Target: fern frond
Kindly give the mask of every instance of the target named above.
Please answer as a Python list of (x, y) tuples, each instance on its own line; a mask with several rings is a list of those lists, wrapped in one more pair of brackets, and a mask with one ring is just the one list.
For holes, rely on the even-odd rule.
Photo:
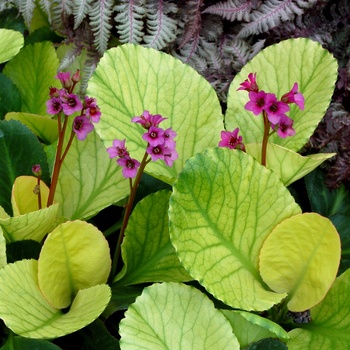
[(52, 22), (51, 10), (50, 10), (52, 2), (53, 1), (47, 0), (40, 0), (39, 3), (40, 6), (44, 12), (45, 13), (47, 14), (49, 23), (51, 24)]
[(92, 0), (73, 0), (74, 6), (73, 5), (74, 25), (74, 30), (78, 27), (89, 12), (91, 9), (91, 8), (90, 4)]
[(53, 27), (58, 29), (62, 28), (63, 20), (63, 18), (68, 17), (71, 13), (72, 15), (72, 10), (74, 5), (72, 0), (56, 0), (52, 1), (47, 2), (51, 3), (50, 9), (51, 17), (51, 23)]
[(58, 68), (58, 71), (61, 71), (69, 67), (82, 52), (82, 48), (83, 49), (81, 46), (79, 47), (73, 44), (73, 45), (67, 52), (64, 57), (60, 60), (60, 64)]
[(26, 26), (28, 27), (30, 26), (33, 15), (34, 10), (36, 3), (35, 5), (35, 0), (21, 0), (19, 3), (19, 8), (18, 8), (24, 19)]
[(85, 95), (86, 90), (88, 85), (88, 82), (96, 68), (100, 58), (98, 54), (97, 53), (87, 52), (87, 59), (86, 59), (82, 73), (82, 78), (80, 82), (80, 93), (82, 96)]
[(143, 38), (144, 34), (143, 27), (144, 26), (143, 19), (146, 14), (145, 4), (145, 0), (123, 0), (121, 4), (114, 7), (115, 11), (119, 12), (115, 17), (116, 24), (115, 26), (118, 32), (120, 41), (126, 43), (132, 43), (137, 44), (141, 42)]
[(155, 4), (151, 3), (146, 5), (147, 12), (146, 19), (146, 23), (147, 33), (143, 39), (146, 44), (145, 46), (160, 50), (175, 41), (176, 37), (177, 21), (166, 14), (171, 13), (176, 13), (177, 9), (177, 6), (171, 3), (166, 3), (162, 0), (157, 0)]
[(241, 39), (231, 35), (227, 35), (224, 42), (222, 50), (224, 55), (230, 57), (236, 69), (239, 69), (246, 64), (249, 58), (250, 51), (251, 49), (247, 42)]
[(229, 0), (224, 2), (220, 2), (217, 4), (212, 5), (205, 9), (202, 13), (208, 13), (217, 15), (221, 16), (225, 19), (231, 21), (237, 20), (241, 21), (242, 19), (248, 22), (250, 17), (250, 13), (252, 8), (252, 4), (251, 1)]
[(279, 25), (282, 22), (291, 20), (297, 15), (301, 15), (304, 11), (304, 9), (312, 6), (317, 0), (303, 1), (305, 0), (269, 0), (269, 1), (261, 5), (258, 10), (251, 13), (251, 22), (245, 25), (238, 35), (241, 37), (245, 37), (254, 34), (259, 34)]
[(110, 35), (110, 31), (112, 27), (110, 23), (111, 16), (113, 3), (113, 0), (99, 0), (94, 3), (91, 7), (90, 18), (90, 23), (92, 31), (94, 34), (95, 38), (94, 42), (96, 47), (98, 51), (101, 55), (106, 51), (108, 42)]

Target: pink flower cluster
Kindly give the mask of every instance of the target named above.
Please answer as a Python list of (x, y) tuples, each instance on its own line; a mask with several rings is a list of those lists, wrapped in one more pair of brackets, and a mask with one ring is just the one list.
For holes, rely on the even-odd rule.
[(249, 101), (245, 104), (245, 109), (252, 112), (256, 116), (263, 112), (266, 113), (268, 119), (273, 130), (277, 131), (277, 134), (282, 138), (289, 136), (293, 136), (295, 133), (293, 126), (294, 121), (285, 114), (290, 110), (289, 104), (295, 103), (302, 111), (304, 108), (304, 97), (298, 90), (298, 84), (295, 83), (290, 91), (283, 95), (279, 101), (274, 93), (267, 93), (264, 91), (259, 89), (256, 79), (256, 73), (250, 73), (247, 80), (240, 84), (239, 90), (244, 90), (249, 92)]
[(220, 147), (227, 147), (231, 149), (239, 149), (245, 152), (245, 145), (244, 147), (242, 136), (238, 136), (239, 130), (239, 128), (235, 128), (232, 132), (228, 131), (222, 131), (221, 134), (221, 140), (218, 145)]
[[(175, 149), (176, 143), (174, 140), (177, 134), (172, 128), (163, 129), (159, 127), (159, 123), (167, 119), (158, 114), (152, 115), (147, 110), (143, 112), (141, 116), (134, 117), (131, 121), (142, 125), (142, 127), (147, 130), (142, 137), (147, 143), (146, 151), (152, 161), (156, 161), (159, 159), (163, 160), (168, 166), (172, 166), (173, 162), (178, 158), (178, 154)], [(117, 162), (119, 165), (123, 167), (122, 173), (125, 178), (133, 178), (136, 176), (140, 163), (135, 159), (131, 158), (125, 146), (125, 140), (119, 140), (115, 139), (112, 147), (107, 148), (110, 158), (114, 158), (118, 157)]]
[(63, 89), (58, 89), (54, 87), (50, 87), (50, 98), (47, 102), (47, 113), (53, 115), (63, 112), (66, 117), (80, 111), (80, 115), (76, 117), (73, 122), (73, 130), (79, 140), (84, 140), (87, 136), (94, 128), (93, 123), (98, 123), (100, 119), (101, 113), (95, 98), (85, 96), (83, 104), (76, 94), (72, 93), (76, 84), (80, 81), (81, 78), (79, 74), (79, 70), (70, 77), (70, 72), (59, 72), (56, 77), (61, 82)]

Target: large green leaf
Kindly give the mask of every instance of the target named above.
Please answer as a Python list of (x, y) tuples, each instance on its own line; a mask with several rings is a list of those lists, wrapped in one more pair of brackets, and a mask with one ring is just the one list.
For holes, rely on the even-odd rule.
[(71, 219), (84, 219), (94, 215), (104, 208), (125, 198), (128, 194), (130, 190), (129, 183), (122, 175), (122, 168), (116, 164), (115, 160), (109, 158), (108, 154), (98, 135), (92, 131), (84, 141), (80, 141), (75, 137), (63, 164), (59, 176), (58, 183), (55, 195), (55, 201), (60, 203), (60, 214)]
[[(295, 181), (301, 178), (313, 170), (327, 159), (333, 157), (336, 153), (320, 153), (306, 156), (302, 156), (299, 154), (281, 146), (270, 143), (268, 143), (267, 150), (267, 158), (266, 167), (274, 171), (279, 177), (286, 187)], [(254, 157), (261, 164), (261, 143), (251, 143), (245, 145), (247, 153)]]
[(263, 279), (269, 286), (273, 290), (280, 293), (287, 292), (288, 309), (295, 312), (303, 311), (312, 307), (322, 300), (331, 286), (337, 274), (340, 258), (340, 238), (335, 228), (329, 220), (315, 213), (306, 213), (289, 218), (277, 225), (265, 241), (260, 254), (260, 272)]
[(297, 151), (305, 144), (324, 115), (329, 104), (334, 90), (334, 85), (337, 78), (337, 60), (318, 43), (304, 38), (286, 40), (266, 48), (257, 54), (251, 61), (247, 63), (237, 75), (231, 84), (228, 97), (228, 105), (225, 122), (229, 130), (238, 127), (245, 143), (261, 142), (263, 135), (263, 120), (261, 115), (256, 116), (243, 108), (249, 99), (247, 91), (236, 91), (240, 84), (247, 79), (249, 73), (257, 73), (257, 80), (260, 90), (277, 94), (278, 98), (290, 90), (296, 81), (305, 98), (305, 110), (301, 110), (293, 104), (288, 114), (294, 121), (294, 127), (297, 133), (292, 137), (281, 139), (277, 134), (271, 135), (270, 142)]
[(168, 224), (168, 212), (170, 191), (164, 190), (148, 196), (137, 204), (129, 220), (122, 246), (122, 255), (125, 265), (120, 275), (115, 278), (119, 285), (125, 285), (146, 282), (169, 282), (167, 281), (181, 282), (188, 281), (192, 279), (181, 265), (174, 248), (170, 241)]
[(171, 126), (177, 133), (177, 150), (180, 156), (171, 169), (161, 161), (153, 162), (148, 165), (146, 171), (152, 174), (159, 174), (168, 182), (172, 182), (182, 168), (186, 159), (209, 146), (216, 146), (219, 140), (220, 132), (223, 127), (220, 103), (213, 89), (207, 81), (194, 70), (173, 57), (155, 50), (129, 44), (125, 44), (117, 48), (112, 48), (105, 53), (89, 83), (88, 94), (97, 98), (98, 103), (101, 108), (103, 116), (96, 128), (106, 147), (111, 146), (113, 139), (127, 139), (126, 144), (132, 157), (141, 160), (145, 151), (146, 144), (142, 137), (144, 130), (138, 125), (131, 123), (131, 118), (142, 114), (145, 109), (154, 114), (159, 114), (169, 119), (160, 125), (166, 127)]
[(177, 283), (167, 282), (169, 283), (157, 284), (145, 288), (141, 296), (137, 298), (135, 303), (130, 306), (120, 324), (121, 343), (121, 350), (136, 349), (162, 350), (167, 349), (209, 349), (239, 349), (239, 344), (228, 321), (204, 294), (192, 287)]
[(204, 287), (218, 299), (233, 307), (248, 310), (264, 310), (279, 302), (286, 295), (272, 292), (261, 279), (258, 267), (258, 256), (263, 242), (275, 226), (286, 218), (300, 213), (300, 209), (290, 194), (274, 173), (262, 166), (250, 156), (240, 151), (216, 148), (211, 149), (188, 160), (176, 183), (170, 201), (170, 236), (182, 263), (194, 279), (198, 280)]
[(308, 350), (312, 349), (323, 350), (328, 350), (332, 349), (341, 350), (345, 350), (349, 349), (350, 339), (350, 335), (349, 331), (350, 327), (350, 269), (349, 269), (336, 279), (332, 287), (322, 302), (311, 309), (311, 314), (312, 322), (307, 324), (299, 325), (304, 329), (295, 329), (289, 332), (291, 339), (287, 346), (291, 350)]
[(8, 340), (6, 341), (5, 345), (1, 347), (1, 350), (23, 350), (27, 349), (36, 350), (61, 350), (61, 348), (54, 344), (46, 340), (38, 339), (33, 339), (17, 336), (13, 336), (11, 333), (10, 336)]
[(23, 46), (24, 44), (24, 38), (22, 34), (20, 32), (12, 30), (0, 28), (0, 43), (1, 41), (0, 50), (0, 63), (2, 63), (9, 60), (17, 54)]
[(62, 336), (76, 331), (86, 326), (96, 319), (102, 312), (110, 300), (111, 293), (108, 285), (98, 285), (79, 291), (72, 304), (68, 312), (65, 313), (51, 306), (39, 289), (37, 276), (38, 272), (38, 262), (35, 260), (23, 260), (5, 266), (0, 272), (0, 317), (13, 332), (24, 337), (33, 338), (50, 339)]
[(232, 327), (233, 331), (237, 338), (242, 348), (244, 348), (250, 344), (265, 338), (276, 338), (276, 337), (285, 341), (289, 339), (289, 335), (282, 327), (268, 319), (262, 317), (258, 315), (244, 311), (228, 310), (221, 310), (225, 317), (229, 320)]
[(18, 113), (12, 112), (14, 113), (7, 113), (5, 119), (8, 120), (18, 120), (24, 124), (33, 131), (33, 133), (41, 139), (45, 144), (50, 144), (56, 141), (58, 137), (58, 131), (57, 120), (52, 119), (40, 115), (27, 113)]
[(32, 166), (35, 164), (40, 164), (42, 169), (42, 180), (49, 184), (49, 174), (46, 156), (42, 146), (33, 133), (25, 126), (19, 122), (14, 120), (12, 121), (0, 121), (0, 200), (0, 204), (10, 216), (12, 213), (11, 198), (12, 186), (17, 176), (24, 175), (32, 175)]
[(4, 74), (11, 78), (21, 92), (22, 98), (22, 111), (42, 115), (46, 115), (46, 102), (49, 98), (49, 86), (57, 86), (58, 81), (54, 78), (57, 72), (59, 62), (53, 45), (49, 42), (42, 42), (26, 46), (23, 50), (6, 65), (4, 70)]
[(38, 265), (39, 268), (38, 281), (40, 288), (46, 299), (55, 307), (61, 309), (69, 306), (79, 290), (91, 287), (98, 284), (102, 284), (106, 282), (111, 268), (111, 263), (109, 247), (105, 238), (101, 232), (94, 226), (83, 221), (74, 221), (61, 224), (53, 231), (47, 237), (40, 253)]
[(11, 79), (4, 75), (5, 74), (0, 73), (0, 119), (4, 119), (6, 113), (11, 112), (20, 112), (22, 104), (22, 99), (19, 91), (15, 84), (11, 80)]

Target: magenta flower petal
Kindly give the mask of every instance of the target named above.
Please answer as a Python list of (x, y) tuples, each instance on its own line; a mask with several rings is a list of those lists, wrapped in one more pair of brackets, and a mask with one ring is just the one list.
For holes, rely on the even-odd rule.
[(92, 107), (87, 108), (85, 112), (88, 117), (90, 117), (91, 121), (94, 123), (98, 123), (100, 120), (101, 112), (98, 106), (96, 105), (94, 106), (90, 106)]
[(61, 98), (53, 97), (46, 102), (47, 109), (47, 113), (53, 115), (57, 114), (58, 113), (63, 109), (61, 100), (59, 99)]
[(141, 137), (151, 145), (154, 146), (160, 145), (158, 144), (163, 144), (165, 140), (164, 139), (164, 130), (160, 128), (153, 126), (151, 126), (145, 134)]
[(159, 114), (155, 115), (150, 114), (149, 111), (145, 110), (142, 114), (141, 116), (137, 116), (131, 119), (132, 122), (138, 123), (142, 125), (145, 129), (149, 129), (152, 126), (158, 127), (161, 122), (167, 119), (165, 118), (164, 118), (160, 115)]
[(171, 128), (166, 128), (168, 129), (164, 130), (164, 143), (166, 147), (171, 148), (175, 148), (176, 143), (174, 140), (174, 139), (177, 135), (177, 133)]
[(254, 92), (258, 92), (259, 90), (256, 80), (256, 73), (251, 73), (248, 75), (248, 79), (246, 79), (242, 84), (241, 82), (239, 89), (238, 87), (237, 91), (241, 90), (245, 90), (249, 92), (253, 91)]
[(276, 124), (279, 122), (280, 116), (284, 114), (290, 110), (289, 106), (285, 103), (281, 101), (278, 101), (276, 95), (271, 93), (268, 93), (266, 97), (266, 105), (265, 110), (267, 114), (268, 118), (271, 123)]
[(151, 156), (152, 161), (156, 161), (159, 159), (164, 159), (164, 157), (163, 152), (165, 148), (164, 145), (157, 145), (155, 146), (149, 145), (146, 150), (149, 155)]
[(265, 109), (266, 105), (266, 98), (267, 94), (262, 90), (258, 92), (250, 91), (249, 93), (249, 97), (250, 101), (246, 102), (245, 109), (249, 111), (253, 112), (253, 114), (257, 116), (258, 115)]
[(178, 154), (175, 148), (166, 148), (163, 150), (164, 162), (165, 162), (167, 166), (172, 166), (174, 161), (177, 159), (178, 159)]
[(304, 110), (305, 100), (304, 96), (299, 92), (298, 91), (298, 83), (295, 82), (292, 88), (289, 92), (285, 94), (281, 97), (281, 101), (282, 101), (289, 104), (292, 103), (293, 103), (297, 104), (300, 109), (303, 110)]
[(133, 159), (129, 157), (124, 157), (126, 158), (119, 158), (117, 161), (118, 165), (123, 166), (122, 173), (125, 178), (134, 178), (137, 174), (138, 169), (140, 165), (140, 163), (135, 159)]
[(60, 97), (61, 98), (63, 110), (64, 112), (67, 116), (79, 111), (83, 108), (82, 104), (80, 100), (77, 95), (74, 94), (62, 93)]
[(73, 130), (76, 134), (78, 139), (82, 141), (87, 137), (87, 134), (91, 132), (94, 128), (95, 127), (91, 124), (90, 119), (83, 115), (84, 116), (79, 116), (74, 119), (73, 124)]
[(68, 90), (72, 85), (72, 82), (70, 78), (70, 72), (59, 72), (56, 77), (58, 79), (59, 79), (63, 87)]
[(238, 136), (239, 128), (235, 128), (232, 132), (228, 131), (222, 131), (221, 134), (221, 140), (218, 145), (220, 147), (227, 147), (231, 149), (237, 149), (235, 148), (243, 149), (244, 151), (245, 148), (242, 141), (242, 136)]
[(113, 146), (108, 148), (107, 149), (108, 154), (109, 152), (110, 158), (121, 157), (128, 157), (129, 155), (129, 154), (125, 145), (126, 140), (120, 140), (117, 139), (113, 140)]
[(275, 130), (277, 126), (277, 133), (279, 137), (284, 138), (295, 135), (296, 131), (293, 128), (294, 121), (292, 119), (285, 115), (282, 115), (278, 124), (276, 125), (272, 125), (272, 126)]

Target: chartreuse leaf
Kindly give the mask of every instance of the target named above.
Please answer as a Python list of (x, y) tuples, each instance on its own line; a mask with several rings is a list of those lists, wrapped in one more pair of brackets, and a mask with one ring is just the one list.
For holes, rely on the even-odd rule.
[(51, 119), (50, 118), (35, 114), (25, 113), (21, 112), (21, 113), (12, 112), (6, 114), (5, 119), (8, 120), (17, 120), (21, 122), (27, 126), (37, 136), (46, 144), (50, 144), (56, 141), (58, 137), (58, 133), (57, 120)]
[(289, 337), (288, 333), (279, 325), (267, 319), (255, 314), (244, 311), (226, 310), (220, 310), (229, 321), (232, 327), (234, 334), (236, 335), (241, 347), (244, 348), (250, 344), (265, 338), (278, 338), (287, 341)]
[(24, 175), (33, 175), (32, 170), (32, 166), (35, 164), (40, 164), (42, 169), (42, 174), (41, 178), (45, 183), (49, 183), (49, 172), (45, 153), (42, 146), (36, 137), (28, 128), (18, 121), (12, 120), (8, 121), (0, 121), (0, 200), (0, 204), (9, 215), (12, 215), (11, 196), (13, 184), (17, 176)]
[(160, 125), (165, 128), (171, 127), (177, 132), (176, 147), (179, 157), (171, 168), (161, 161), (149, 163), (146, 170), (152, 175), (158, 175), (168, 183), (172, 183), (182, 168), (186, 159), (210, 146), (216, 146), (219, 140), (220, 132), (223, 128), (220, 103), (214, 90), (207, 81), (189, 66), (167, 54), (151, 49), (129, 44), (125, 44), (116, 48), (112, 48), (105, 53), (88, 85), (88, 94), (97, 98), (98, 103), (101, 108), (103, 117), (96, 127), (106, 147), (111, 146), (113, 139), (127, 139), (126, 144), (132, 157), (142, 160), (147, 143), (142, 139), (142, 134), (146, 131), (140, 126), (130, 121), (135, 116), (140, 116), (146, 109), (152, 114), (159, 114), (168, 119)]
[(6, 241), (3, 232), (0, 225), (0, 269), (7, 264), (6, 247)]
[(1, 44), (0, 49), (0, 64), (9, 60), (17, 54), (23, 46), (24, 44), (24, 38), (22, 34), (20, 32), (12, 30), (0, 28), (0, 40)]
[(329, 292), (321, 302), (310, 310), (312, 321), (311, 323), (298, 325), (304, 329), (295, 329), (289, 332), (291, 339), (287, 346), (291, 350), (307, 350), (311, 349), (324, 350), (335, 349), (344, 350), (349, 349), (350, 339), (350, 335), (349, 331), (350, 327), (350, 269), (349, 269), (337, 278)]
[(116, 164), (115, 159), (110, 159), (105, 147), (96, 133), (92, 131), (84, 141), (80, 141), (75, 137), (63, 164), (59, 176), (58, 183), (55, 195), (55, 199), (60, 205), (60, 215), (72, 219), (84, 219), (94, 215), (104, 208), (125, 198), (128, 194), (130, 190), (129, 183), (122, 175), (122, 168)]
[(288, 296), (286, 300), (288, 309), (295, 312), (303, 311), (312, 307), (322, 300), (331, 286), (337, 274), (340, 258), (340, 238), (335, 228), (329, 220), (315, 213), (306, 213), (289, 218), (277, 225), (265, 241), (260, 253), (260, 272), (263, 279), (270, 288), (279, 293), (287, 292)]
[(257, 81), (260, 90), (276, 94), (277, 98), (290, 91), (296, 81), (299, 86), (299, 91), (305, 96), (305, 108), (302, 112), (296, 105), (292, 105), (288, 116), (294, 120), (293, 128), (297, 131), (293, 137), (281, 138), (276, 134), (270, 136), (270, 141), (297, 152), (307, 141), (324, 115), (329, 104), (334, 90), (334, 85), (337, 78), (337, 60), (318, 43), (304, 38), (286, 40), (266, 48), (257, 54), (251, 61), (247, 63), (237, 75), (231, 84), (227, 101), (228, 105), (225, 122), (229, 130), (239, 127), (245, 143), (261, 142), (263, 137), (263, 119), (261, 115), (255, 117), (252, 112), (245, 110), (244, 106), (249, 100), (248, 93), (244, 91), (236, 91), (240, 84), (247, 79), (249, 73), (257, 73)]
[(106, 282), (111, 268), (111, 263), (109, 247), (105, 238), (101, 232), (94, 226), (83, 221), (71, 221), (60, 225), (48, 235), (42, 248), (39, 258), (38, 264), (39, 268), (38, 281), (40, 288), (46, 299), (56, 308), (65, 308), (69, 306), (79, 290), (91, 287), (98, 284), (102, 284)]
[(121, 350), (136, 349), (150, 349), (154, 350), (173, 349), (239, 349), (239, 344), (228, 321), (204, 294), (192, 287), (177, 283), (168, 282), (155, 285), (145, 288), (141, 296), (137, 298), (135, 303), (131, 305), (125, 314), (125, 318), (120, 322)]
[(211, 149), (188, 160), (174, 187), (170, 202), (170, 237), (183, 265), (194, 279), (198, 280), (206, 289), (218, 299), (233, 307), (248, 310), (264, 310), (281, 301), (287, 295), (283, 293), (274, 293), (266, 285), (259, 274), (258, 263), (259, 252), (265, 239), (276, 225), (287, 218), (301, 212), (299, 207), (275, 174), (261, 165), (250, 156), (240, 151), (218, 148)]
[(118, 284), (123, 285), (133, 284), (145, 282), (165, 282), (170, 281), (179, 282), (188, 281), (192, 279), (181, 265), (174, 248), (170, 241), (168, 225), (169, 225), (168, 214), (170, 191), (164, 190), (148, 196), (139, 202), (136, 206), (129, 220), (122, 246), (122, 256), (125, 264), (122, 273), (114, 279)]
[(14, 217), (3, 218), (5, 219), (0, 218), (0, 225), (3, 229), (5, 238), (8, 242), (12, 242), (22, 240), (27, 240), (29, 239), (41, 242), (47, 233), (51, 231), (56, 222), (59, 204), (57, 203), (49, 207), (22, 215)]
[[(34, 190), (38, 183), (38, 179), (33, 176), (20, 176), (17, 177), (13, 186), (12, 193), (12, 201), (13, 212), (14, 216), (22, 215), (39, 210), (38, 199), (39, 194), (34, 193)], [(40, 195), (42, 203), (42, 207), (46, 207), (46, 205), (50, 189), (47, 186), (44, 182), (40, 181)]]
[(0, 271), (0, 317), (13, 332), (24, 337), (33, 338), (50, 339), (62, 336), (76, 331), (88, 325), (100, 315), (110, 300), (111, 293), (108, 285), (98, 285), (79, 291), (76, 296), (68, 312), (64, 313), (60, 310), (56, 309), (46, 300), (38, 286), (38, 262), (35, 260), (23, 260), (7, 265)]
[(5, 65), (4, 74), (11, 78), (18, 88), (22, 96), (22, 112), (25, 112), (42, 115), (46, 115), (46, 102), (49, 97), (49, 86), (57, 86), (56, 76), (59, 62), (53, 45), (49, 42), (40, 42), (32, 45), (28, 45), (15, 57)]
[[(267, 150), (267, 161), (266, 166), (277, 174), (286, 187), (295, 181), (303, 177), (325, 161), (335, 155), (335, 153), (321, 153), (304, 156), (276, 144), (268, 143)], [(261, 143), (251, 143), (245, 145), (247, 153), (256, 159), (261, 164)]]

